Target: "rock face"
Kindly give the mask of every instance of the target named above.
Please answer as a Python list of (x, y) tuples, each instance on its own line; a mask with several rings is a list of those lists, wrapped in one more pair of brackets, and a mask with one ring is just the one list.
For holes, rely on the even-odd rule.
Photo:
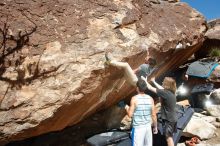
[(209, 22), (208, 21), (208, 26), (209, 28), (205, 35), (208, 39), (213, 39), (220, 40), (220, 19), (216, 19), (214, 20), (213, 20)]
[[(68, 126), (73, 125), (97, 111), (108, 107), (130, 94), (133, 88), (125, 83), (117, 93), (115, 89), (123, 74), (122, 71), (113, 68), (107, 69), (103, 68), (104, 58), (104, 51), (109, 50), (117, 60), (123, 60), (128, 62), (132, 68), (135, 68), (144, 61), (146, 50), (149, 50), (151, 55), (155, 57), (159, 63), (164, 63), (157, 73), (158, 75), (167, 70), (176, 67), (185, 61), (202, 45), (204, 33), (206, 29), (205, 21), (202, 15), (184, 3), (171, 1), (143, 0), (103, 0), (92, 0), (88, 1), (70, 0), (40, 0), (36, 1), (32, 0), (22, 0), (10, 1), (4, 0), (0, 4), (0, 26), (1, 30), (0, 39), (1, 48), (0, 81), (0, 145), (15, 140), (19, 140), (49, 132), (60, 130)], [(188, 42), (191, 46), (178, 50), (174, 49), (180, 40), (184, 47)]]
[[(220, 39), (220, 19), (216, 19), (209, 22), (208, 23), (208, 29), (206, 33), (205, 34), (206, 39), (203, 44), (194, 55), (196, 60), (207, 58), (220, 62), (219, 61)], [(189, 82), (190, 86), (192, 87), (197, 84), (201, 84), (205, 83), (210, 82), (214, 83), (215, 88), (220, 88), (220, 66), (217, 66), (213, 71), (209, 78), (190, 78), (188, 82)], [(212, 51), (213, 50), (215, 51)]]
[(213, 104), (215, 104), (220, 105), (220, 89), (215, 89), (210, 96), (211, 101), (212, 99)]
[(215, 49), (220, 48), (220, 19), (214, 19), (216, 20), (212, 20), (208, 22), (208, 30), (205, 35), (207, 39), (205, 41), (203, 45), (195, 54), (196, 57), (199, 58), (207, 57), (207, 55), (211, 53), (209, 52), (213, 49)]
[(207, 109), (208, 113), (212, 116), (216, 117), (220, 117), (220, 105), (213, 105), (209, 107), (207, 107)]

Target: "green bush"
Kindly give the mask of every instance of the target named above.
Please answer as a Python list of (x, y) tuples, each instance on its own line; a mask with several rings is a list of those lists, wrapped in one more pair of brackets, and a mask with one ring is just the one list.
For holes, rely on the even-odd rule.
[(220, 57), (220, 49), (216, 48), (214, 48), (210, 51), (209, 55), (212, 57)]

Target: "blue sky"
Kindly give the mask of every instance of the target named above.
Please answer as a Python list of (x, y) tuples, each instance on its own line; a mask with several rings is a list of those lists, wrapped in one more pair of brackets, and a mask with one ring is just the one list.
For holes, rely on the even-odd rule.
[(220, 18), (220, 0), (180, 0), (181, 2), (185, 2), (189, 4), (189, 5), (197, 10), (205, 16), (207, 20), (211, 20), (213, 19)]

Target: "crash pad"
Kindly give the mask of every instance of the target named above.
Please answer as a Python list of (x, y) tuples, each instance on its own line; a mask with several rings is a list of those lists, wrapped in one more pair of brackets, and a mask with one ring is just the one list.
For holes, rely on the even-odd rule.
[(208, 78), (214, 70), (219, 64), (217, 62), (209, 61), (196, 61), (192, 63), (188, 66), (187, 72), (186, 70), (186, 75), (192, 76), (195, 77), (204, 78)]

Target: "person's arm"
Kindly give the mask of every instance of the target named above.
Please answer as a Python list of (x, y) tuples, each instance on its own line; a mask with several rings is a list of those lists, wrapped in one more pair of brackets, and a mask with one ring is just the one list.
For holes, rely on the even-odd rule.
[(152, 114), (153, 128), (153, 133), (156, 134), (158, 133), (157, 124), (157, 119), (156, 112), (156, 108), (154, 104), (154, 100), (152, 98)]
[(128, 116), (131, 118), (133, 115), (136, 105), (136, 101), (135, 97), (132, 97), (131, 101), (130, 102), (130, 106), (126, 105), (125, 108), (126, 111)]
[(154, 76), (151, 80), (156, 87), (156, 88), (161, 89), (165, 89), (155, 81), (155, 77)]
[(137, 68), (133, 70), (135, 74), (140, 70), (140, 67)]
[(155, 87), (154, 87), (150, 84), (147, 82), (147, 77), (145, 78), (142, 76), (141, 75), (141, 79), (145, 81), (148, 89), (153, 92), (156, 93), (157, 92)]
[(140, 69), (140, 68), (139, 66), (138, 68), (137, 68), (133, 70), (136, 75), (139, 71)]

